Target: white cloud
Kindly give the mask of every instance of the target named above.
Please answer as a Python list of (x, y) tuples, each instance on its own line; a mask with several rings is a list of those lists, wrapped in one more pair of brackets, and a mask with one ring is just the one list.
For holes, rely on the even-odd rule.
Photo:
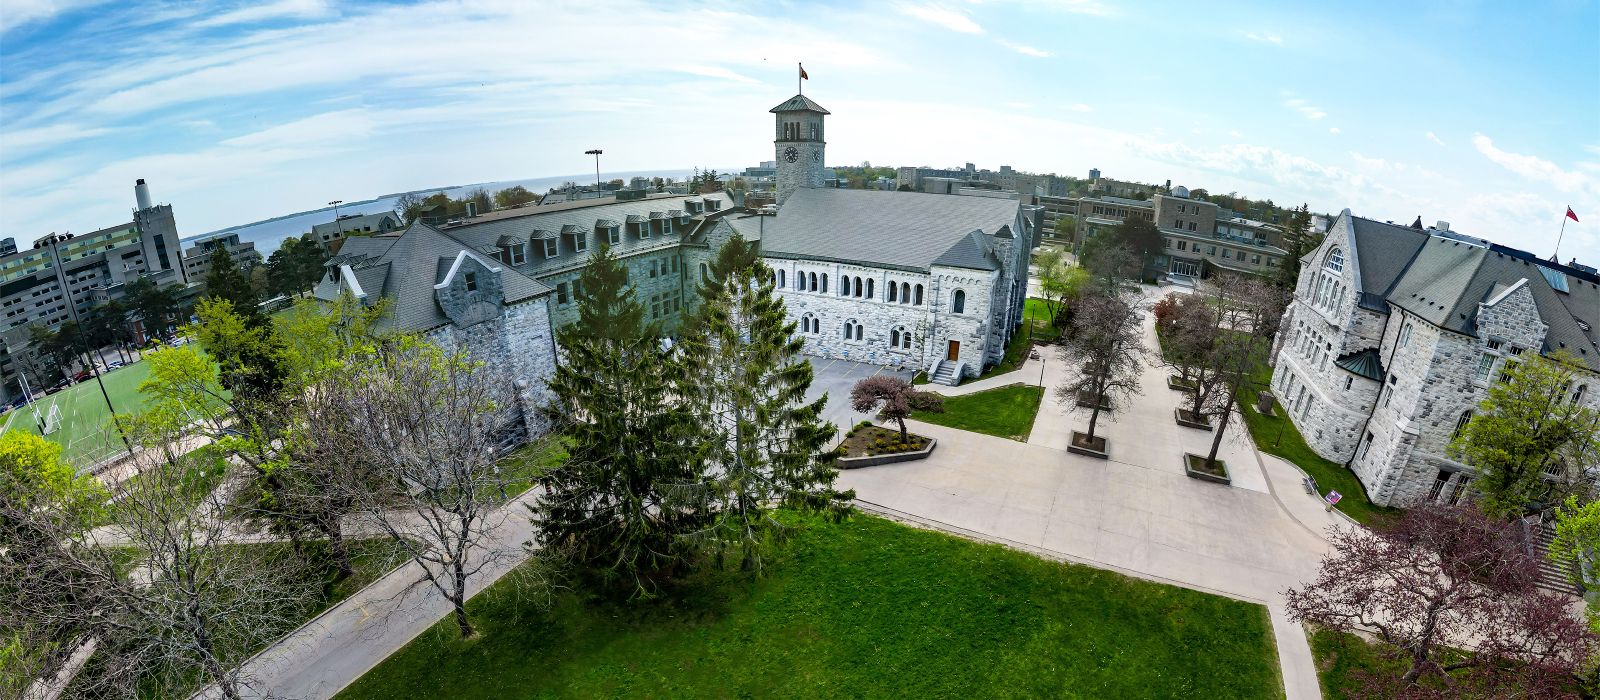
[(1233, 129), (1228, 131), (1229, 136), (1236, 138), (1242, 138), (1242, 133), (1236, 129)]
[(1025, 55), (1040, 58), (1047, 58), (1054, 55), (1050, 52), (1025, 45), (1015, 43), (1005, 40), (999, 40), (1002, 45), (1012, 50)]
[(1320, 108), (1312, 105), (1306, 100), (1302, 98), (1291, 98), (1284, 101), (1284, 105), (1299, 112), (1308, 119), (1315, 120), (1319, 120), (1326, 116), (1326, 112)]
[(1432, 131), (1427, 131), (1425, 135), (1427, 139), (1440, 146), (1445, 146), (1446, 144)]
[(1495, 146), (1491, 138), (1478, 132), (1473, 137), (1473, 144), (1479, 152), (1491, 161), (1516, 174), (1566, 193), (1583, 194), (1600, 197), (1600, 181), (1586, 173), (1564, 169), (1552, 162), (1536, 156), (1505, 151)]
[(103, 3), (108, 0), (7, 0), (0, 9), (0, 36), (12, 30), (34, 22), (47, 21), (63, 13)]
[(983, 34), (983, 28), (965, 14), (959, 11), (940, 6), (911, 4), (901, 3), (897, 9), (902, 13), (945, 28), (955, 32), (975, 34)]
[(760, 84), (760, 81), (719, 66), (687, 65), (676, 67), (679, 71), (699, 76), (724, 79), (747, 84)]
[(1071, 111), (1085, 113), (1093, 111), (1093, 106), (1083, 103), (1073, 103), (1066, 108)]
[(211, 27), (250, 23), (278, 19), (313, 19), (326, 17), (333, 14), (332, 9), (325, 0), (280, 0), (271, 3), (243, 6), (239, 9), (204, 18), (192, 23), (197, 27)]
[(1329, 133), (1337, 135), (1341, 133), (1340, 128), (1336, 127), (1329, 127)]
[(1284, 42), (1283, 38), (1277, 34), (1269, 33), (1263, 33), (1251, 32), (1246, 34), (1246, 38), (1261, 43), (1267, 43), (1278, 46), (1283, 46)]
[(6, 159), (13, 159), (24, 153), (28, 153), (48, 147), (56, 146), (113, 132), (117, 130), (109, 127), (92, 127), (68, 123), (57, 123), (41, 127), (14, 129), (0, 131), (0, 150)]

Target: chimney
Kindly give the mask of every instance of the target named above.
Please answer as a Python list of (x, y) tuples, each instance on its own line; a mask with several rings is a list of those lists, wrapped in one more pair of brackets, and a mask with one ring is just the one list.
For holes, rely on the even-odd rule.
[(1446, 232), (1450, 232), (1450, 223), (1446, 221), (1441, 220), (1436, 222), (1435, 229)]
[(466, 204), (466, 218), (473, 218), (477, 216), (477, 203), (473, 201), (468, 201)]
[(144, 178), (136, 180), (135, 191), (137, 206), (140, 211), (150, 209), (152, 205), (148, 187)]

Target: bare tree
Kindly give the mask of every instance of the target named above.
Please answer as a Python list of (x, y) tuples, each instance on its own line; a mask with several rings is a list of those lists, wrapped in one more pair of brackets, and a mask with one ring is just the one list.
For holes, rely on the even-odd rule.
[(520, 549), (520, 541), (507, 546), (496, 539), (495, 530), (506, 518), (505, 510), (497, 507), (504, 501), (513, 476), (497, 465), (498, 435), (519, 421), (495, 389), (495, 378), (464, 357), (417, 341), (407, 341), (375, 363), (322, 387), (327, 415), (343, 414), (349, 428), (324, 433), (320, 449), (345, 452), (344, 458), (364, 462), (371, 476), (352, 485), (350, 494), (364, 517), (398, 543), (423, 573), (418, 583), (428, 583), (451, 603), (462, 637), (474, 634), (465, 606), (469, 577)]
[(215, 488), (226, 463), (218, 450), (201, 448), (180, 455), (169, 448), (180, 436), (140, 432), (140, 443), (148, 447), (135, 458), (145, 461), (137, 477), (123, 482), (116, 490), (115, 527), (95, 538), (100, 546), (117, 548), (125, 559), (109, 570), (99, 569), (107, 603), (96, 611), (102, 636), (96, 656), (87, 667), (82, 684), (176, 696), (192, 692), (196, 679), (204, 679), (224, 698), (238, 698), (252, 683), (238, 662), (301, 623), (321, 581), (307, 574), (300, 560), (278, 546), (239, 543), (235, 523), (229, 519), (224, 489)]
[(1334, 529), (1329, 536), (1333, 547), (1315, 580), (1286, 594), (1291, 619), (1311, 622), (1339, 632), (1370, 629), (1386, 644), (1383, 653), (1402, 662), (1403, 673), (1372, 672), (1361, 679), (1365, 697), (1574, 697), (1572, 679), (1596, 649), (1597, 637), (1571, 610), (1564, 596), (1537, 590), (1538, 563), (1526, 549), (1515, 524), (1487, 517), (1474, 506), (1448, 506), (1422, 501), (1410, 509), (1396, 523), (1376, 530), (1356, 527)]
[(859, 380), (853, 387), (850, 395), (851, 405), (854, 410), (861, 412), (876, 411), (881, 418), (897, 421), (902, 443), (909, 438), (904, 420), (915, 410), (943, 412), (943, 397), (937, 394), (919, 391), (907, 380), (889, 375), (876, 375)]
[(1118, 295), (1101, 294), (1085, 299), (1074, 316), (1071, 332), (1061, 352), (1062, 359), (1071, 369), (1067, 383), (1058, 388), (1058, 395), (1066, 400), (1087, 404), (1091, 411), (1087, 433), (1074, 435), (1074, 443), (1083, 437), (1081, 447), (1099, 450), (1105, 439), (1095, 437), (1096, 422), (1102, 411), (1139, 392), (1138, 381), (1142, 366), (1142, 329), (1139, 313)]
[(1229, 275), (1216, 278), (1216, 287), (1210, 302), (1216, 311), (1218, 323), (1217, 338), (1208, 356), (1215, 388), (1207, 388), (1203, 403), (1196, 404), (1201, 417), (1214, 415), (1220, 418), (1205, 463), (1207, 469), (1216, 469), (1216, 457), (1228, 424), (1228, 418), (1245, 392), (1250, 389), (1258, 368), (1264, 365), (1288, 298), (1286, 291), (1267, 282)]
[(1157, 305), (1170, 304), (1169, 310), (1164, 314), (1157, 312), (1157, 328), (1163, 347), (1162, 359), (1166, 365), (1178, 371), (1178, 381), (1190, 394), (1189, 418), (1197, 422), (1205, 421), (1203, 410), (1219, 384), (1212, 360), (1220, 335), (1220, 314), (1205, 296), (1197, 294), (1172, 294)]

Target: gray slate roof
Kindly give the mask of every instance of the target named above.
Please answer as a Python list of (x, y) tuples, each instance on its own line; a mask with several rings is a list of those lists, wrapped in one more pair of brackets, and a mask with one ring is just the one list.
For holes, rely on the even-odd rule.
[(1475, 337), (1478, 306), (1524, 278), (1543, 322), (1549, 325), (1544, 353), (1566, 350), (1595, 371), (1600, 371), (1600, 287), (1591, 281), (1560, 275), (1569, 289), (1563, 293), (1552, 287), (1551, 279), (1558, 270), (1456, 239), (1433, 236), (1412, 228), (1352, 217), (1362, 284), (1367, 292), (1382, 295), (1388, 302), (1445, 329)]
[(374, 213), (340, 219), (336, 222), (332, 221), (313, 225), (312, 230), (313, 235), (320, 237), (321, 235), (338, 233), (341, 229), (346, 232), (362, 230), (368, 228), (375, 232), (380, 230), (382, 219), (387, 218), (393, 221), (392, 227), (398, 228), (400, 222), (392, 212), (378, 212)]
[(1368, 348), (1339, 358), (1335, 361), (1336, 365), (1360, 376), (1376, 381), (1382, 381), (1384, 372), (1378, 350), (1374, 348)]
[[(515, 268), (527, 276), (536, 277), (581, 264), (606, 237), (597, 229), (617, 221), (633, 223), (648, 221), (652, 214), (658, 214), (657, 221), (666, 219), (666, 211), (685, 208), (683, 202), (690, 199), (719, 201), (719, 211), (698, 213), (687, 226), (672, 219), (673, 233), (667, 237), (653, 231), (648, 239), (640, 239), (632, 226), (621, 232), (620, 243), (612, 249), (620, 256), (677, 245), (711, 215), (723, 218), (734, 216), (732, 199), (727, 194), (719, 192), (705, 195), (662, 197), (620, 202), (604, 200), (591, 206), (545, 210), (541, 207), (526, 208), (527, 215), (482, 221), (474, 220), (446, 229), (446, 233), (476, 250), (488, 250), (502, 235), (536, 238), (547, 235), (559, 239), (556, 258), (545, 258), (542, 248), (529, 250), (525, 264)], [(574, 250), (574, 236), (582, 236), (587, 244), (584, 253)], [(564, 236), (553, 232), (568, 232)]]
[(934, 264), (984, 270), (999, 269), (992, 251), (992, 237), (1004, 227), (1014, 226), (1022, 205), (1017, 200), (891, 191), (836, 189), (796, 189), (784, 203), (777, 216), (765, 222), (762, 250), (766, 256), (857, 263), (905, 270), (926, 271)]
[(1410, 262), (1429, 237), (1426, 233), (1404, 226), (1399, 226), (1357, 217), (1350, 217), (1355, 239), (1363, 291), (1378, 294), (1387, 294)]
[(802, 94), (798, 94), (768, 111), (771, 113), (802, 110), (816, 112), (826, 115), (831, 113), (809, 98)]
[[(390, 302), (390, 310), (381, 325), (391, 329), (408, 332), (424, 332), (450, 323), (437, 304), (433, 285), (440, 281), (457, 256), (470, 247), (447, 233), (417, 221), (398, 236), (349, 238), (339, 254), (329, 261), (329, 265), (350, 265), (357, 281), (371, 303), (383, 298)], [(486, 259), (491, 266), (501, 268), (501, 280), (506, 304), (513, 304), (552, 292), (551, 288), (492, 259)], [(325, 301), (337, 300), (342, 286), (328, 275), (316, 288), (315, 295)]]

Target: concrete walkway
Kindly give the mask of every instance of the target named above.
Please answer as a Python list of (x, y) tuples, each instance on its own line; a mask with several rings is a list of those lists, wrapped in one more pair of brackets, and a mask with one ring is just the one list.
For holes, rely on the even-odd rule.
[[(1323, 510), (1319, 501), (1301, 488), (1300, 472), (1280, 459), (1258, 453), (1237, 417), (1228, 427), (1219, 456), (1226, 460), (1234, 486), (1215, 485), (1186, 477), (1180, 459), (1183, 451), (1206, 453), (1212, 433), (1176, 426), (1172, 412), (1184, 395), (1165, 387), (1165, 370), (1147, 363), (1142, 379), (1144, 390), (1127, 408), (1102, 416), (1096, 433), (1108, 437), (1111, 458), (1105, 461), (1066, 452), (1070, 431), (1086, 427), (1088, 412), (1061, 404), (1052, 392), (1047, 394), (1027, 444), (908, 420), (916, 432), (939, 439), (939, 447), (928, 460), (845, 471), (839, 486), (854, 489), (865, 507), (933, 527), (1003, 543), (1045, 555), (1263, 604), (1269, 609), (1288, 698), (1320, 698), (1314, 664), (1303, 629), (1288, 621), (1281, 592), (1313, 577), (1327, 547), (1324, 532), (1347, 521)], [(1045, 385), (1052, 388), (1064, 382), (1066, 362), (1055, 354), (1044, 361)], [(1154, 348), (1153, 327), (1146, 313), (1147, 340)]]

